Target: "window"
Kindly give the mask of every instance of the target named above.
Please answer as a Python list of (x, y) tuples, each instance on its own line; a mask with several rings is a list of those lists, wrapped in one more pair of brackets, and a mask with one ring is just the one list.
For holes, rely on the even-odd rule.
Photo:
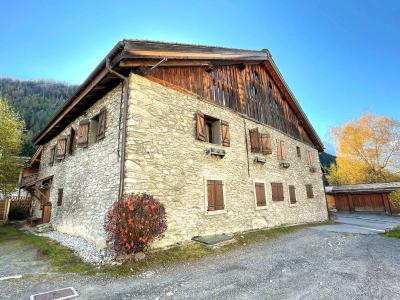
[(299, 146), (296, 146), (297, 157), (300, 158), (301, 158), (301, 151)]
[(90, 143), (94, 143), (99, 140), (103, 139), (105, 137), (106, 121), (106, 110), (107, 109), (103, 108), (98, 115), (94, 116), (91, 120), (91, 122)]
[(223, 186), (223, 182), (219, 180), (207, 180), (207, 191), (208, 207), (208, 211), (211, 211), (224, 210), (224, 203)]
[(75, 143), (76, 142), (75, 137), (75, 129), (71, 127), (69, 136), (68, 141), (68, 154), (73, 154)]
[(54, 163), (55, 155), (55, 151), (56, 147), (54, 146), (50, 148), (49, 151), (49, 164), (51, 167)]
[(306, 188), (307, 198), (314, 198), (313, 190), (313, 186), (310, 184), (306, 184)]
[(275, 201), (282, 201), (284, 200), (283, 185), (282, 183), (271, 183), (272, 193), (272, 200)]
[(270, 135), (266, 133), (262, 134), (259, 133), (258, 128), (254, 128), (249, 130), (250, 140), (251, 152), (255, 153), (259, 153), (261, 152), (265, 155), (270, 154), (272, 153), (271, 140)]
[(77, 136), (77, 145), (80, 147), (87, 147), (88, 145), (88, 141), (89, 127), (90, 121), (86, 119), (85, 120), (81, 120), (79, 124)]
[(60, 160), (64, 159), (66, 151), (66, 137), (64, 136), (65, 137), (60, 137), (57, 142), (56, 153), (56, 157), (59, 161)]
[(285, 145), (284, 141), (280, 140), (277, 140), (277, 150), (278, 160), (285, 160), (286, 158), (286, 154)]
[(296, 199), (295, 186), (293, 185), (289, 185), (289, 192), (290, 204), (296, 204), (297, 200)]
[(309, 166), (313, 166), (313, 156), (311, 151), (309, 150), (307, 150), (307, 158), (306, 156), (307, 161), (307, 165)]
[(229, 124), (226, 122), (212, 117), (204, 114), (199, 111), (196, 115), (196, 138), (202, 141), (214, 144), (221, 144), (228, 147), (230, 146), (230, 135)]
[(255, 97), (256, 97), (258, 92), (257, 89), (256, 84), (258, 84), (259, 80), (259, 76), (257, 72), (255, 71), (253, 71), (251, 75), (253, 83), (250, 88), (250, 96), (254, 98)]
[(266, 199), (265, 188), (265, 184), (263, 183), (256, 182), (255, 185), (255, 195), (257, 207), (262, 207), (266, 206)]
[(58, 193), (57, 206), (61, 206), (62, 205), (63, 195), (63, 190), (61, 187), (59, 190), (58, 188)]

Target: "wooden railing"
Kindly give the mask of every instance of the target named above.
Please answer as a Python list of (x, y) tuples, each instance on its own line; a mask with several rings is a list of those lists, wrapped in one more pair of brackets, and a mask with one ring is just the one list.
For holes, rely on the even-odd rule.
[(38, 174), (36, 173), (37, 174), (32, 174), (27, 176), (23, 176), (21, 180), (21, 186), (31, 183), (37, 180), (38, 178)]

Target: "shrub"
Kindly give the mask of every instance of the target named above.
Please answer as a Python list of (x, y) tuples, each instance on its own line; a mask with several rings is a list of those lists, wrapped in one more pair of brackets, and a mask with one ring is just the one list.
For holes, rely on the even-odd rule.
[(389, 194), (389, 198), (390, 200), (393, 204), (395, 206), (398, 208), (400, 208), (400, 190), (395, 190), (397, 191), (394, 191)]
[(8, 219), (11, 220), (23, 220), (27, 219), (28, 215), (27, 210), (23, 208), (19, 207), (14, 207), (16, 208), (11, 208), (9, 212)]
[(127, 194), (115, 202), (106, 215), (104, 227), (107, 234), (107, 244), (113, 247), (118, 254), (129, 254), (144, 251), (149, 245), (153, 241), (157, 238), (161, 237), (167, 228), (165, 210), (164, 206), (158, 200), (147, 194)]

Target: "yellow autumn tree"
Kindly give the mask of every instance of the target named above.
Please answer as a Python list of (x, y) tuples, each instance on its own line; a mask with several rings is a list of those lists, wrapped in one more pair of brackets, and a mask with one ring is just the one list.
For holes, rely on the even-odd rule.
[(0, 98), (0, 197), (9, 195), (16, 187), (18, 179), (19, 172), (17, 156), (19, 155), (22, 144), (22, 132), (24, 125), (24, 123), (20, 116), (16, 113), (5, 99)]
[(331, 129), (331, 133), (336, 142), (336, 148), (337, 154), (336, 165), (332, 165), (329, 170), (328, 181), (333, 185), (365, 183), (387, 182), (400, 180), (400, 122), (385, 116), (378, 116), (370, 114), (366, 114), (358, 120), (353, 120), (340, 127)]

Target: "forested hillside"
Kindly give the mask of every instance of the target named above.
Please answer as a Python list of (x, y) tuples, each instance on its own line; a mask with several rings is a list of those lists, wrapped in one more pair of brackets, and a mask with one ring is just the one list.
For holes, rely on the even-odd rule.
[(29, 156), (33, 154), (34, 150), (32, 139), (47, 123), (61, 106), (69, 99), (78, 86), (52, 81), (24, 81), (5, 78), (0, 78), (0, 97), (6, 98), (15, 110), (22, 116), (25, 121), (26, 132), (24, 136), (25, 141), (21, 155), (25, 156)]

